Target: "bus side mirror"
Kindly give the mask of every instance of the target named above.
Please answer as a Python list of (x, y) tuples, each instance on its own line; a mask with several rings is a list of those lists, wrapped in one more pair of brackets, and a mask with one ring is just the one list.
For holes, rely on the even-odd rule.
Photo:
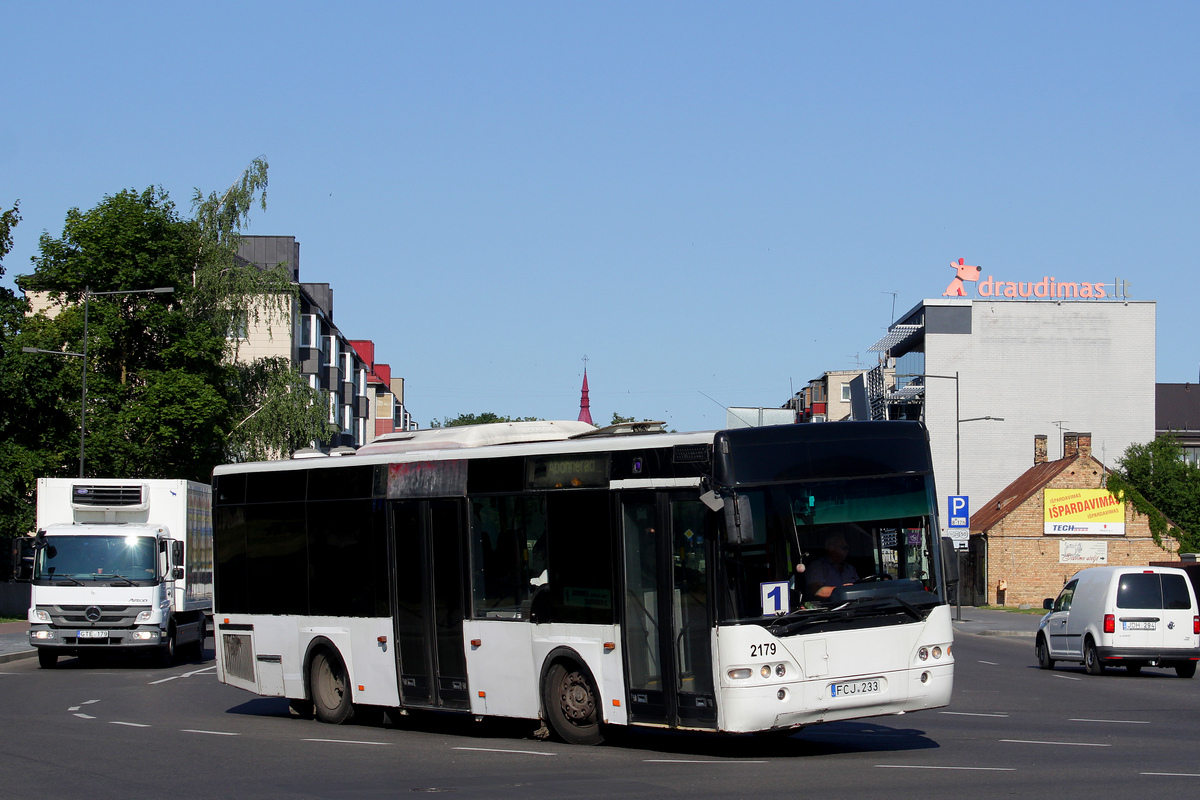
[(945, 577), (945, 583), (947, 586), (956, 584), (960, 582), (959, 561), (957, 550), (955, 548), (954, 540), (949, 537), (941, 537), (941, 546), (942, 570)]
[(736, 496), (726, 497), (724, 503), (726, 527), (726, 539), (729, 544), (742, 544), (754, 541), (753, 518), (748, 496)]

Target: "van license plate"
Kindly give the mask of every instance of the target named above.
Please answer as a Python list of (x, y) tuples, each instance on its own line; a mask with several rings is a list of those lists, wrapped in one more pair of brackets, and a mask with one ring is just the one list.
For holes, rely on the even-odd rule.
[(81, 630), (77, 631), (77, 637), (82, 639), (87, 638), (93, 638), (97, 639), (109, 637), (109, 632), (106, 630), (96, 630), (91, 629), (87, 630)]
[(1156, 630), (1156, 623), (1152, 621), (1125, 621), (1123, 624), (1123, 630)]
[(857, 695), (878, 693), (882, 691), (882, 679), (870, 679), (850, 682), (830, 684), (830, 692), (832, 697), (843, 697), (853, 695)]

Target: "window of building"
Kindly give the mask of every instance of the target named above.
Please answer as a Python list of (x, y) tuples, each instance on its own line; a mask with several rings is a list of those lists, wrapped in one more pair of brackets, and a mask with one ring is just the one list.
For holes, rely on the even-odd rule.
[(845, 403), (851, 401), (851, 387), (849, 383), (841, 385), (841, 402)]
[(229, 339), (244, 341), (248, 339), (248, 328), (249, 322), (247, 310), (240, 310), (235, 313), (226, 336)]

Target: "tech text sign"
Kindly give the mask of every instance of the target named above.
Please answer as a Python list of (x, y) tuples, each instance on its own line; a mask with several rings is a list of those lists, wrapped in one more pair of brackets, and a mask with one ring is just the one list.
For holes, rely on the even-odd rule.
[(1065, 535), (1092, 534), (1111, 536), (1125, 536), (1125, 504), (1105, 489), (1048, 489), (1044, 493), (1044, 534)]

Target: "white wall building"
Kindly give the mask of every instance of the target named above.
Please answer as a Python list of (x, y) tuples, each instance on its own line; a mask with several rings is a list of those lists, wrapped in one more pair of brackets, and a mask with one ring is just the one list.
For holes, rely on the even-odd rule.
[(1033, 464), (1034, 435), (1048, 435), (1050, 460), (1061, 458), (1062, 431), (1091, 432), (1094, 457), (1111, 468), (1130, 444), (1149, 442), (1155, 434), (1155, 303), (1120, 299), (1022, 300), (946, 298), (924, 300), (901, 318), (872, 349), (886, 355), (878, 374), (895, 365), (895, 380), (878, 380), (884, 397), (874, 396), (876, 415), (884, 408), (889, 418), (923, 418), (929, 430), (943, 529), (946, 524), (946, 497), (955, 493), (969, 495), (972, 514)]

